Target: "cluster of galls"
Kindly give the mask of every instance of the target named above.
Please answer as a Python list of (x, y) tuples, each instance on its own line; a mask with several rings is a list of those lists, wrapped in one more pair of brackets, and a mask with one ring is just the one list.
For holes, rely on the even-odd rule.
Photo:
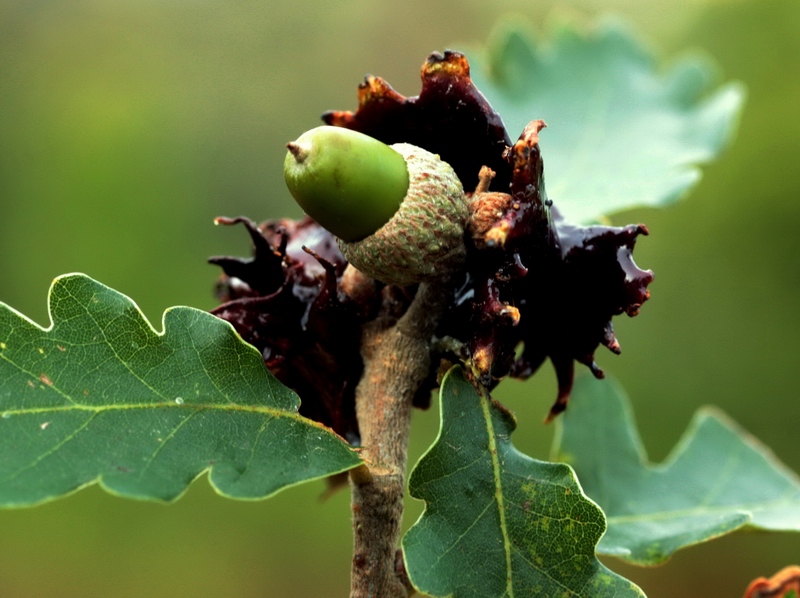
[[(429, 383), (421, 389), (415, 404), (427, 407), (441, 358), (465, 361), (476, 383), (492, 388), (503, 377), (529, 378), (549, 356), (555, 368), (560, 391), (547, 419), (565, 410), (573, 381), (575, 360), (588, 366), (597, 378), (604, 375), (593, 359), (600, 343), (617, 354), (620, 350), (610, 318), (618, 314), (636, 315), (649, 294), (647, 287), (654, 277), (634, 264), (632, 253), (637, 236), (648, 232), (644, 225), (584, 227), (564, 221), (544, 190), (543, 163), (537, 140), (543, 121), (532, 121), (513, 145), (499, 117), (472, 83), (466, 58), (457, 52), (431, 55), (422, 67), (422, 92), (407, 99), (393, 90), (383, 79), (369, 76), (360, 87), (357, 112), (329, 112), (322, 116), (326, 124), (358, 131), (386, 143), (407, 143), (428, 150), (450, 164), (468, 192), (469, 218), (465, 232), (466, 259), (457, 275), (457, 290), (437, 329)], [(211, 258), (225, 271), (217, 290), (223, 303), (212, 312), (231, 322), (244, 339), (261, 350), (268, 369), (302, 398), (301, 414), (326, 424), (355, 443), (359, 436), (354, 411), (354, 393), (361, 374), (360, 330), (389, 295), (400, 305), (410, 302), (416, 287), (371, 286), (374, 296), (355, 300), (343, 291), (342, 282), (347, 263), (331, 234), (312, 220), (267, 222), (257, 226), (247, 219), (217, 219), (222, 224), (244, 223), (253, 241), (254, 258)]]

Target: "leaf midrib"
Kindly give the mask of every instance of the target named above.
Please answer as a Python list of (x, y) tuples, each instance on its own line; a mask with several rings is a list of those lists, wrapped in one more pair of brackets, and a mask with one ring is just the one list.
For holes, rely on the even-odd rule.
[(506, 561), (507, 581), (506, 591), (509, 598), (514, 598), (512, 575), (512, 557), (511, 553), (512, 545), (508, 535), (501, 476), (501, 472), (494, 428), (489, 404), (490, 398), (482, 385), (479, 399), (487, 428), (489, 449), (495, 486), (495, 499), (498, 509)]
[[(301, 420), (305, 423), (310, 422), (298, 413), (279, 408), (262, 405), (244, 405), (233, 403), (185, 403), (179, 404), (172, 401), (167, 402), (135, 403), (100, 405), (89, 405), (75, 404), (45, 407), (18, 409), (7, 409), (2, 411), (2, 419), (9, 419), (14, 416), (22, 415), (45, 414), (75, 411), (84, 411), (96, 413), (102, 413), (108, 411), (114, 411), (144, 409), (161, 409), (165, 408), (190, 410), (194, 411), (207, 410), (244, 412), (290, 418)], [(312, 421), (313, 423), (323, 427), (322, 425)]]

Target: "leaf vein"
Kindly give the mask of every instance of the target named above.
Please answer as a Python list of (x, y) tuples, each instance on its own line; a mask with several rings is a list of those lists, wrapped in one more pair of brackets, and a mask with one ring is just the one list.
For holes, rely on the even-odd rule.
[(1, 485), (15, 478), (23, 472), (33, 468), (44, 459), (56, 452), (73, 439), (93, 421), (98, 414), (93, 412), (88, 419), (64, 438), (58, 443), (40, 455), (28, 464), (18, 469), (5, 478), (0, 481)]

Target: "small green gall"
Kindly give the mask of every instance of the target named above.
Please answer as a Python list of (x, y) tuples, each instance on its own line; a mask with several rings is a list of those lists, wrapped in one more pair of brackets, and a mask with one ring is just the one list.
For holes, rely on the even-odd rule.
[(426, 150), (404, 143), (388, 146), (368, 136), (345, 128), (324, 126), (311, 130), (287, 146), (289, 150), (284, 165), (287, 187), (306, 213), (334, 234), (346, 259), (360, 271), (387, 284), (402, 286), (445, 278), (463, 266), (465, 257), (464, 232), (469, 216), (469, 208), (461, 183), (450, 165)]

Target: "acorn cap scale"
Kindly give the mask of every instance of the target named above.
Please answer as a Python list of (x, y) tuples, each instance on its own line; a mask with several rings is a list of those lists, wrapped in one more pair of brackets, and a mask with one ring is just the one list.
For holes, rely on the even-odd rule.
[(340, 239), (347, 242), (358, 241), (370, 235), (386, 223), (396, 213), (408, 190), (409, 176), (405, 159), (396, 151), (376, 139), (355, 131), (339, 127), (320, 126), (305, 133), (287, 145), (288, 150), (284, 164), (285, 181), (292, 195), (307, 214)]

